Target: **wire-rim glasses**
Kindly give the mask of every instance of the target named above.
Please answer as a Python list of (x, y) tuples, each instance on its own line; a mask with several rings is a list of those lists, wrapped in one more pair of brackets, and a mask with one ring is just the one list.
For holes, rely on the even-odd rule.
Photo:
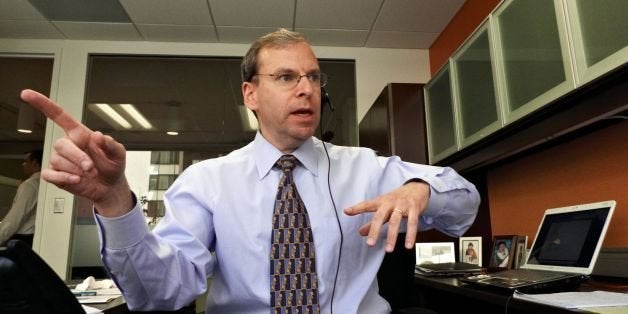
[(272, 81), (279, 86), (288, 89), (296, 87), (300, 82), (303, 77), (306, 77), (309, 82), (314, 85), (318, 85), (318, 87), (324, 87), (327, 83), (327, 74), (320, 72), (315, 72), (302, 75), (294, 72), (284, 72), (286, 73), (270, 74), (256, 74), (253, 76), (266, 76), (274, 78)]

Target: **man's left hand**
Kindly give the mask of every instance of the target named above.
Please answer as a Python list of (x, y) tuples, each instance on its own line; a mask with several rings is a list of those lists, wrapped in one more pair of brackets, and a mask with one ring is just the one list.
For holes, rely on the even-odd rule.
[(374, 212), (372, 220), (360, 228), (359, 233), (363, 236), (367, 236), (366, 244), (373, 247), (376, 243), (383, 225), (388, 222), (388, 231), (386, 239), (385, 248), (385, 252), (392, 252), (395, 246), (401, 222), (403, 218), (407, 218), (407, 226), (405, 244), (405, 248), (410, 249), (414, 247), (418, 230), (419, 218), (423, 211), (427, 208), (430, 195), (430, 187), (428, 183), (412, 181), (388, 193), (371, 200), (364, 201), (350, 207), (344, 209), (345, 214), (352, 216), (368, 212)]

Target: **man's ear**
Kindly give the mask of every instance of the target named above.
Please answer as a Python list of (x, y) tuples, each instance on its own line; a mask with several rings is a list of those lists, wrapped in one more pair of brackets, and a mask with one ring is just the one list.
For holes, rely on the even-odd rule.
[(256, 90), (257, 86), (254, 83), (250, 82), (243, 82), (242, 87), (242, 91), (243, 99), (245, 106), (249, 109), (254, 111), (257, 110), (258, 105), (257, 98)]

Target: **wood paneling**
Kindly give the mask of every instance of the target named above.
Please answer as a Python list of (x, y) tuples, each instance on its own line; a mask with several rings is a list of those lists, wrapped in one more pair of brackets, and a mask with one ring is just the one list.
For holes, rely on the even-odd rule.
[(497, 167), (487, 171), (489, 204), (491, 211), (491, 222), (494, 235), (507, 234), (526, 234), (532, 239), (545, 209), (612, 199), (617, 201), (616, 210), (603, 247), (628, 247), (628, 235), (624, 227), (628, 222), (628, 125), (628, 121), (623, 121), (616, 124)]

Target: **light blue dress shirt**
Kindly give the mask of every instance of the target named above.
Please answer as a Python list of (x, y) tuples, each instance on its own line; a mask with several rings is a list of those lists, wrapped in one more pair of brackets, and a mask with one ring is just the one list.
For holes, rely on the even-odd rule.
[[(123, 293), (130, 309), (175, 309), (187, 305), (206, 290), (206, 278), (212, 276), (212, 281), (207, 300), (206, 313), (270, 313), (269, 259), (274, 198), (282, 172), (272, 166), (282, 154), (258, 133), (254, 141), (226, 156), (197, 163), (187, 168), (165, 194), (166, 215), (151, 233), (139, 205), (123, 217), (107, 218), (96, 215), (102, 243), (101, 251), (104, 262)], [(475, 187), (451, 169), (402, 162), (398, 157), (378, 157), (371, 149), (336, 146), (327, 143), (331, 167), (328, 187), (328, 160), (321, 141), (312, 137), (293, 153), (301, 163), (294, 171), (294, 179), (309, 214), (314, 239), (321, 311), (328, 314), (332, 305), (334, 313), (389, 313), (391, 308), (379, 294), (376, 275), (385, 254), (383, 245), (386, 234), (385, 229), (375, 247), (368, 247), (358, 232), (359, 227), (370, 221), (372, 213), (349, 217), (342, 212), (344, 208), (394, 190), (413, 178), (419, 178), (431, 184), (430, 205), (420, 218), (420, 230), (435, 228), (451, 236), (461, 236), (474, 221), (480, 199)], [(344, 237), (340, 263), (339, 258), (340, 232)], [(333, 303), (331, 297), (336, 274), (337, 281)], [(333, 194), (334, 207), (328, 188)]]

